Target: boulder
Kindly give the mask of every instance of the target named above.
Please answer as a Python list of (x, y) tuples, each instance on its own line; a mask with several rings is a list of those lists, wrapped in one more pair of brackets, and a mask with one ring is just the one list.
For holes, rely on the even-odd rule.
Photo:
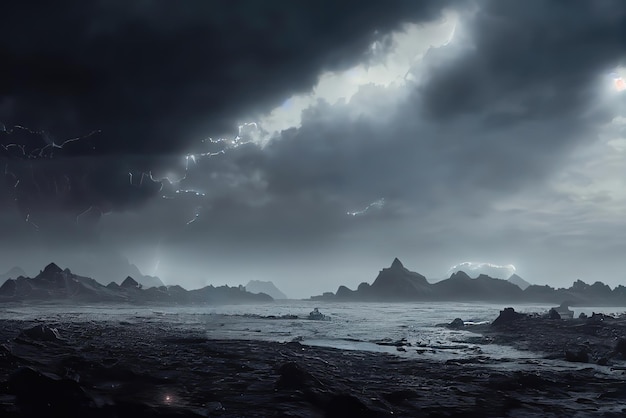
[(60, 341), (61, 339), (60, 335), (57, 329), (41, 324), (28, 329), (24, 330), (20, 333), (20, 337), (40, 341)]
[(527, 314), (522, 314), (515, 312), (514, 308), (508, 307), (501, 311), (498, 317), (493, 321), (492, 326), (499, 326), (511, 323), (527, 317)]
[(548, 318), (554, 320), (559, 320), (561, 319), (561, 315), (559, 313), (555, 308), (551, 308), (548, 313)]
[(448, 327), (452, 329), (460, 329), (464, 328), (464, 321), (460, 318), (455, 318), (449, 325), (448, 323)]

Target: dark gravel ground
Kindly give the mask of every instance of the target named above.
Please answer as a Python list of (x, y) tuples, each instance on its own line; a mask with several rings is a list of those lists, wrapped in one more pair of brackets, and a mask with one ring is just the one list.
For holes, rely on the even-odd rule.
[[(561, 322), (527, 322), (498, 329), (483, 328), (472, 343), (500, 343), (543, 352), (549, 358), (564, 357), (564, 350), (586, 348), (590, 364), (577, 363), (580, 367), (547, 367), (530, 363), (521, 365), (514, 360), (498, 361), (482, 357), (443, 362), (422, 361), (383, 354), (258, 341), (212, 340), (197, 330), (185, 330), (165, 322), (159, 325), (100, 321), (56, 323), (44, 324), (58, 329), (58, 336), (46, 328), (23, 332), (43, 322), (3, 320), (0, 325), (0, 417), (365, 417), (582, 417), (593, 416), (620, 417), (626, 415), (626, 380), (622, 371), (610, 369), (619, 365), (619, 353), (610, 354), (620, 336), (622, 322), (585, 325)], [(607, 367), (591, 364), (608, 355)]]

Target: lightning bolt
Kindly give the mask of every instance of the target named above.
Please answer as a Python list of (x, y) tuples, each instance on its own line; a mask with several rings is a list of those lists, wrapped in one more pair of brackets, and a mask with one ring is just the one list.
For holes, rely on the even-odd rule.
[[(13, 198), (19, 204), (25, 203), (24, 199), (33, 192), (40, 196), (44, 196), (50, 193), (57, 197), (62, 192), (71, 192), (71, 183), (70, 178), (67, 174), (59, 175), (50, 175), (45, 168), (37, 171), (34, 164), (39, 160), (50, 160), (55, 158), (58, 151), (62, 150), (71, 152), (78, 150), (74, 147), (80, 142), (82, 143), (102, 131), (95, 130), (86, 135), (66, 140), (58, 145), (48, 133), (41, 131), (35, 131), (19, 125), (9, 129), (2, 125), (0, 140), (0, 158), (6, 161), (4, 173), (7, 182), (13, 186), (14, 193)], [(22, 209), (25, 221), (39, 231), (39, 226), (32, 220), (33, 216), (27, 204)], [(83, 147), (79, 152), (83, 152), (89, 148), (93, 151), (96, 147), (92, 144)], [(65, 184), (59, 184), (59, 179), (63, 179)]]
[[(193, 153), (189, 153), (184, 156), (184, 171), (181, 177), (175, 178), (171, 175), (165, 175), (161, 177), (157, 177), (152, 171), (148, 173), (151, 180), (157, 182), (166, 183), (170, 186), (174, 186), (172, 192), (163, 194), (162, 199), (171, 200), (184, 196), (188, 196), (202, 198), (206, 197), (206, 193), (202, 191), (190, 188), (186, 188), (180, 187), (184, 184), (194, 167), (198, 165), (202, 160), (207, 159), (214, 158), (225, 155), (231, 150), (247, 144), (255, 143), (254, 138), (247, 138), (247, 131), (251, 130), (256, 131), (260, 130), (256, 122), (246, 122), (238, 126), (237, 136), (230, 138), (219, 138), (215, 139), (211, 137), (200, 140), (202, 144), (219, 147), (219, 150), (208, 150), (203, 152)], [(198, 219), (201, 214), (203, 208), (201, 205), (195, 212), (193, 218), (185, 223), (190, 226)], [(131, 183), (134, 181), (131, 173), (129, 173)]]
[(373, 209), (381, 209), (384, 207), (385, 203), (385, 199), (381, 198), (371, 203), (361, 210), (352, 212), (346, 212), (347, 215), (352, 216), (359, 216), (364, 215), (369, 211)]

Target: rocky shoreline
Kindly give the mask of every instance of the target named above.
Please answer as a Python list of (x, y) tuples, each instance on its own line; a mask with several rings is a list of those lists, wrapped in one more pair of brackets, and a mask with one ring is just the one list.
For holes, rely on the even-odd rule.
[[(352, 417), (499, 417), (503, 416), (548, 417), (623, 416), (626, 411), (626, 381), (622, 370), (615, 370), (620, 354), (616, 352), (606, 366), (581, 364), (579, 368), (539, 367), (539, 363), (517, 364), (514, 359), (497, 361), (482, 357), (442, 362), (425, 361), (386, 354), (305, 346), (298, 343), (278, 343), (259, 341), (213, 340), (198, 329), (183, 329), (171, 323), (153, 324), (107, 321), (77, 321), (69, 319), (63, 323), (11, 320), (0, 320), (0, 417), (39, 417), (43, 416), (88, 417)], [(570, 324), (525, 318), (502, 327), (484, 327), (473, 339), (473, 343), (513, 345), (523, 349), (537, 350), (554, 356), (570, 343), (588, 346), (592, 360), (609, 349), (614, 351), (613, 336), (604, 335), (609, 330), (623, 331), (623, 320), (589, 327)]]
[(521, 314), (516, 312), (511, 308), (506, 308), (493, 323), (486, 325), (472, 326), (465, 328), (471, 331), (479, 333), (483, 336), (473, 341), (483, 344), (492, 344), (508, 345), (520, 350), (526, 350), (540, 353), (547, 359), (552, 359), (609, 366), (618, 369), (624, 367), (626, 358), (626, 317), (617, 317), (600, 313), (587, 317), (572, 319), (561, 319), (559, 315), (552, 310), (547, 314)]

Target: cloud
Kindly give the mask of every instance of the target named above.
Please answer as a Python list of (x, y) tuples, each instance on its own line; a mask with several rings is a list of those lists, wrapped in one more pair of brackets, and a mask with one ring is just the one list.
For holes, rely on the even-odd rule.
[(506, 280), (516, 272), (516, 268), (512, 264), (504, 265), (498, 265), (489, 263), (471, 262), (463, 262), (451, 267), (448, 271), (448, 275), (459, 271), (463, 271), (471, 276), (476, 277), (482, 273), (491, 277)]
[(8, 130), (0, 131), (0, 160), (4, 167), (4, 189), (2, 194), (7, 204), (14, 203), (24, 219), (37, 218), (37, 224), (56, 212), (69, 214), (74, 217), (89, 210), (92, 214), (134, 208), (145, 200), (156, 195), (162, 187), (160, 183), (144, 178), (139, 182), (134, 183), (128, 179), (135, 170), (132, 158), (116, 158), (112, 156), (98, 155), (96, 149), (101, 140), (100, 133), (95, 131), (85, 136), (66, 140), (58, 143), (47, 136), (45, 132), (37, 132), (21, 127), (16, 127)]
[[(416, 223), (416, 235), (429, 228), (424, 222), (453, 222), (460, 234), (471, 230), (467, 223), (488, 216), (501, 201), (547, 180), (565, 164), (567, 154), (589, 138), (604, 119), (584, 117), (588, 109), (603, 103), (591, 89), (597, 76), (596, 69), (608, 64), (613, 55), (607, 54), (604, 63), (585, 69), (567, 67), (561, 76), (568, 79), (570, 69), (581, 82), (568, 85), (563, 100), (556, 95), (546, 98), (545, 88), (551, 91), (563, 87), (562, 80), (548, 72), (544, 78), (539, 70), (526, 74), (524, 67), (497, 62), (510, 58), (498, 55), (500, 41), (516, 22), (494, 3), (486, 2), (484, 8), (468, 18), (465, 14), (459, 19), (462, 25), (451, 42), (440, 36), (440, 44), (409, 65), (412, 78), (392, 83), (362, 85), (345, 100), (327, 101), (320, 97), (302, 111), (294, 126), (274, 135), (267, 145), (252, 144), (194, 165), (183, 183), (184, 187), (206, 193), (202, 214), (196, 218), (195, 212), (184, 216), (185, 222), (193, 218), (193, 227), (180, 232), (194, 243), (209, 231), (222, 242), (246, 240), (256, 236), (268, 241), (310, 241), (317, 237), (331, 240), (343, 231), (385, 224), (392, 218)], [(457, 111), (454, 103), (439, 109), (436, 101), (448, 95), (461, 95), (452, 79), (457, 75), (479, 93), (476, 104)], [(348, 223), (340, 215), (377, 200), (385, 196), (385, 206), (378, 216), (357, 224)], [(552, 52), (559, 54), (560, 43), (537, 45), (534, 50), (521, 48), (526, 44), (514, 37), (510, 45), (529, 58), (537, 48), (557, 48)], [(524, 16), (529, 26), (544, 29), (546, 24), (540, 14), (528, 13)], [(577, 39), (578, 25), (564, 26), (561, 37)], [(502, 32), (488, 36), (481, 32), (483, 20), (494, 26), (485, 26)], [(471, 71), (480, 63), (485, 69), (492, 77), (483, 77)], [(535, 113), (537, 99), (551, 117)], [(491, 15), (498, 15), (502, 26), (491, 22)], [(549, 63), (531, 63), (526, 65), (550, 68)], [(570, 13), (583, 15), (587, 10), (570, 9)], [(402, 45), (394, 44), (389, 51), (391, 55)], [(516, 80), (512, 87), (506, 86), (505, 79)], [(468, 67), (467, 78), (459, 70)], [(600, 20), (590, 22), (601, 27)]]
[(80, 135), (95, 129), (101, 129), (107, 138), (102, 151), (154, 154), (181, 150), (197, 139), (210, 135), (226, 135), (235, 130), (240, 115), (283, 101), (286, 95), (312, 88), (321, 72), (341, 69), (367, 57), (370, 45), (404, 22), (433, 19), (447, 2), (428, 1), (417, 3), (402, 1), (391, 7), (382, 1), (333, 3), (325, 1), (262, 4), (250, 0), (228, 5), (217, 1), (191, 0), (183, 7), (164, 1), (132, 3), (88, 2), (65, 7), (45, 5), (37, 9), (13, 3), (3, 14), (0, 36), (7, 40), (16, 30), (28, 31), (29, 36), (3, 44), (2, 89), (5, 112), (0, 117), (6, 125), (20, 124), (38, 130), (43, 129), (60, 138)]
[[(3, 48), (8, 64), (0, 74), (24, 73), (15, 84), (1, 86), (0, 118), (8, 127), (18, 123), (47, 131), (47, 140), (80, 136), (97, 129), (95, 153), (26, 160), (4, 153), (0, 158), (11, 167), (0, 190), (1, 209), (15, 200), (16, 171), (41, 173), (48, 180), (26, 181), (21, 199), (42, 210), (43, 225), (53, 229), (57, 218), (50, 211), (69, 212), (77, 230), (95, 228), (102, 240), (155, 264), (151, 254), (160, 254), (163, 271), (176, 271), (175, 264), (198, 276), (233, 257), (272, 254), (277, 263), (296, 254), (318, 254), (340, 248), (349, 252), (413, 258), (420, 273), (437, 272), (461, 259), (508, 260), (534, 274), (544, 267), (556, 276), (580, 267), (586, 249), (623, 245), (595, 216), (619, 213), (625, 202), (615, 179), (623, 158), (606, 157), (623, 148), (623, 128), (613, 121), (625, 108), (624, 95), (615, 93), (611, 73), (619, 72), (626, 7), (619, 1), (533, 4), (513, 1), (485, 0), (458, 7), (452, 2), (401, 2), (397, 4), (341, 2), (329, 15), (330, 2), (311, 2), (297, 5), (239, 6), (204, 1), (187, 10), (158, 2), (81, 4), (69, 15), (50, 8), (50, 19), (34, 18), (33, 36)], [(56, 27), (73, 27), (73, 33), (58, 32), (46, 53), (35, 43), (53, 22)], [(71, 193), (56, 193), (64, 174), (72, 179)], [(578, 267), (560, 262), (562, 256), (581, 255)], [(525, 257), (539, 260), (535, 267), (518, 261)], [(0, 30), (14, 30), (8, 21)]]
[[(393, 8), (381, 1), (336, 3), (324, 1), (261, 4), (253, 1), (230, 3), (191, 0), (182, 6), (165, 1), (114, 3), (103, 1), (77, 3), (67, 6), (43, 4), (34, 8), (16, 3), (5, 9), (0, 20), (0, 38), (12, 40), (0, 44), (3, 64), (0, 70), (0, 121), (8, 127), (20, 125), (44, 134), (33, 141), (61, 144), (68, 138), (81, 137), (97, 129), (95, 145), (79, 155), (69, 151), (69, 145), (57, 150), (52, 160), (14, 158), (13, 150), (3, 149), (0, 159), (4, 163), (10, 158), (10, 172), (3, 190), (18, 193), (17, 203), (23, 215), (52, 202), (52, 208), (69, 211), (71, 217), (96, 205), (104, 212), (131, 209), (156, 196), (165, 176), (153, 180), (141, 175), (156, 172), (180, 171), (180, 157), (186, 153), (209, 152), (201, 141), (211, 135), (217, 138), (234, 136), (242, 116), (281, 102), (291, 94), (308, 90), (316, 83), (320, 73), (346, 68), (357, 62), (377, 59), (370, 46), (375, 44), (384, 52), (388, 33), (406, 22), (430, 20), (438, 16), (447, 2), (420, 2), (400, 1)], [(26, 179), (24, 172), (50, 173), (48, 186), (42, 179)], [(15, 175), (21, 178), (20, 191), (11, 188)], [(2, 145), (16, 142), (15, 134), (3, 137)], [(14, 39), (17, 32), (27, 32), (30, 36)], [(129, 176), (140, 182), (127, 181)]]

